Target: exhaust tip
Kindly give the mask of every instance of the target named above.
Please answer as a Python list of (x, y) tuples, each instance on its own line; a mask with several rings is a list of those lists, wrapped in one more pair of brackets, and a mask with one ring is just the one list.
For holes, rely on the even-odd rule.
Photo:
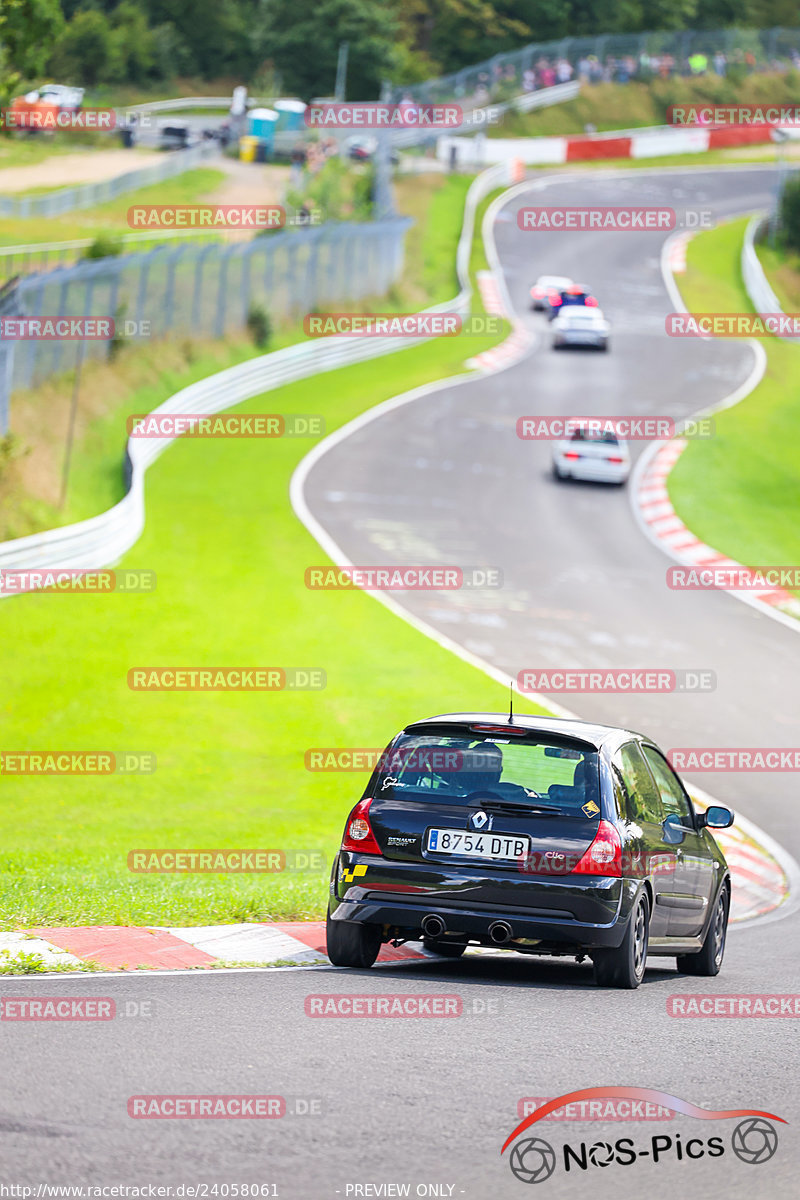
[(422, 921), (422, 929), (425, 935), (430, 938), (439, 938), (445, 931), (445, 923), (442, 918), (434, 914), (427, 914)]
[(491, 940), (496, 944), (503, 944), (511, 940), (513, 936), (513, 931), (510, 925), (504, 921), (497, 921), (490, 925), (488, 932)]

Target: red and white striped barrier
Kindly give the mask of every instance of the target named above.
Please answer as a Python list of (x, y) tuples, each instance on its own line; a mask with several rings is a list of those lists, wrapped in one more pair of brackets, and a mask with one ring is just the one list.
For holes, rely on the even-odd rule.
[(692, 153), (743, 145), (769, 143), (775, 126), (770, 124), (755, 124), (744, 126), (663, 126), (588, 135), (508, 139), (496, 138), (440, 137), (437, 143), (437, 158), (449, 163), (452, 146), (456, 147), (457, 162), (462, 166), (473, 165), (486, 166), (518, 159), (528, 165), (557, 165), (577, 161), (628, 158), (642, 159)]

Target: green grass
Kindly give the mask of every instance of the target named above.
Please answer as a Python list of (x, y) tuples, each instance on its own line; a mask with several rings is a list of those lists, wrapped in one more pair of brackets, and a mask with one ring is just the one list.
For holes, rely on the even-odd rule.
[[(286, 503), (289, 476), (308, 444), (286, 441), (178, 442), (147, 475), (147, 531), (123, 564), (155, 570), (159, 583), (155, 594), (96, 597), (33, 595), (6, 601), (0, 609), (6, 679), (1, 704), (4, 749), (69, 748), (149, 751), (158, 757), (153, 775), (69, 778), (3, 777), (3, 870), (0, 879), (0, 921), (3, 927), (93, 923), (180, 924), (322, 916), (326, 896), (325, 877), (297, 873), (273, 876), (133, 876), (125, 868), (131, 848), (239, 846), (333, 851), (345, 816), (364, 784), (363, 775), (312, 775), (304, 770), (303, 750), (315, 746), (382, 746), (409, 718), (455, 709), (505, 709), (506, 690), (421, 636), (364, 593), (312, 592), (303, 587), (304, 570), (325, 558)], [(323, 412), (330, 429), (403, 388), (459, 372), (464, 347), (438, 342), (392, 355), (391, 362), (366, 363), (294, 385), (242, 406), (245, 411)], [(323, 667), (329, 680), (323, 692), (216, 694), (130, 692), (125, 681), (129, 668), (170, 664)]]
[[(768, 360), (766, 376), (751, 395), (734, 407), (715, 414), (716, 434), (712, 438), (691, 440), (669, 477), (668, 488), (673, 505), (685, 524), (702, 540), (736, 560), (749, 565), (791, 564), (800, 562), (800, 525), (796, 519), (800, 503), (800, 347), (774, 338), (762, 339)], [(688, 271), (679, 284), (687, 308), (694, 313), (752, 311), (740, 274), (740, 254), (746, 220), (736, 220), (697, 236), (688, 244)]]
[(626, 84), (614, 83), (584, 84), (577, 99), (525, 113), (506, 113), (502, 124), (489, 128), (489, 136), (510, 137), (555, 136), (584, 134), (585, 125), (590, 124), (601, 132), (667, 124), (667, 110), (670, 105), (706, 103), (798, 103), (800, 99), (800, 75), (796, 70), (780, 74), (758, 73), (737, 79), (732, 72), (725, 80), (710, 74), (704, 77), (666, 80), (636, 81)]
[[(127, 220), (128, 209), (134, 205), (157, 204), (185, 204), (203, 201), (226, 179), (225, 173), (218, 169), (204, 167), (185, 172), (170, 179), (133, 191), (90, 209), (78, 210), (58, 217), (0, 218), (0, 245), (11, 245), (90, 238), (112, 231), (123, 233), (132, 231)], [(132, 161), (131, 170), (137, 169), (136, 162)], [(62, 190), (46, 188), (37, 190)]]
[[(140, 343), (124, 350), (115, 364), (87, 363), (82, 373), (77, 441), (67, 501), (63, 511), (56, 508), (50, 497), (58, 490), (52, 476), (61, 469), (65, 423), (72, 392), (72, 371), (29, 393), (15, 393), (13, 405), (13, 428), (21, 437), (21, 450), (32, 450), (36, 458), (51, 465), (46, 475), (38, 468), (30, 472), (38, 485), (35, 491), (24, 486), (25, 477), (15, 467), (5, 480), (0, 463), (0, 541), (87, 518), (111, 506), (123, 496), (122, 463), (125, 421), (129, 414), (150, 412), (173, 393), (199, 379), (261, 353), (244, 336), (221, 342), (207, 344), (191, 341)], [(403, 181), (396, 190), (400, 210), (416, 219), (407, 236), (405, 269), (401, 280), (386, 297), (367, 299), (349, 306), (360, 311), (413, 311), (450, 298), (459, 290), (453, 261), (469, 178), (433, 176), (423, 181)], [(304, 340), (302, 326), (295, 321), (280, 323), (275, 313), (275, 330), (270, 351)]]
[[(326, 875), (216, 876), (131, 875), (125, 861), (131, 848), (256, 847), (334, 852), (346, 813), (364, 788), (365, 775), (311, 774), (304, 769), (304, 750), (316, 746), (382, 746), (408, 718), (455, 709), (506, 709), (506, 690), (423, 637), (364, 593), (309, 592), (304, 585), (304, 569), (326, 559), (292, 513), (286, 496), (291, 473), (310, 443), (289, 438), (277, 441), (180, 441), (147, 473), (147, 531), (121, 564), (155, 570), (159, 587), (149, 595), (27, 595), (0, 604), (5, 676), (0, 699), (4, 750), (98, 749), (147, 751), (157, 756), (153, 775), (93, 777), (3, 777), (4, 832), (0, 876), (0, 927), (93, 923), (178, 924), (321, 917), (326, 903)], [(470, 339), (469, 345), (447, 338), (295, 384), (239, 407), (241, 412), (323, 413), (329, 431), (397, 392), (461, 372), (463, 359), (488, 347), (492, 339)], [(225, 694), (131, 692), (126, 685), (130, 667), (168, 665), (321, 667), (328, 673), (325, 691)], [(438, 259), (457, 187), (432, 222), (430, 256)], [(106, 461), (112, 424), (98, 435), (97, 462)], [(121, 445), (120, 412), (130, 410), (129, 397), (116, 416), (117, 447)], [(99, 474), (84, 498), (102, 493)]]

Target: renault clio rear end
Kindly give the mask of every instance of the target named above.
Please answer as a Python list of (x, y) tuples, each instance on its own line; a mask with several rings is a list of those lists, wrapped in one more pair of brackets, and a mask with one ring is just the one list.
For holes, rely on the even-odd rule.
[[(711, 974), (720, 968), (729, 903), (729, 884), (723, 855), (663, 759), (687, 807), (678, 818), (662, 807), (661, 751), (649, 745), (655, 763), (636, 766), (644, 740), (628, 731), (571, 721), (490, 714), (452, 714), (410, 724), (390, 743), (347, 821), (340, 850), (332, 869), (327, 929), (329, 958), (337, 966), (370, 966), (383, 943), (416, 940), (445, 957), (458, 957), (470, 943), (499, 946), (525, 953), (592, 957), (597, 981), (611, 986), (638, 987), (647, 952), (691, 956), (714, 944)], [(708, 858), (708, 869), (693, 880), (678, 879), (676, 847), (691, 835), (694, 859)], [(633, 821), (630, 806), (645, 793), (651, 808), (648, 821)], [(671, 906), (683, 911), (683, 927), (671, 921)], [(729, 824), (733, 815), (719, 808), (716, 823)]]

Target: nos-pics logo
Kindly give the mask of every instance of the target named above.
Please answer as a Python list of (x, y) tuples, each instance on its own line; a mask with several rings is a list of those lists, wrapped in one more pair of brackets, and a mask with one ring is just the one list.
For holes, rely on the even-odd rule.
[[(511, 1171), (518, 1180), (527, 1184), (543, 1182), (552, 1177), (561, 1160), (564, 1172), (583, 1172), (612, 1165), (629, 1166), (642, 1159), (655, 1162), (696, 1160), (719, 1157), (730, 1151), (744, 1163), (757, 1164), (769, 1161), (777, 1151), (778, 1135), (773, 1122), (786, 1123), (784, 1119), (771, 1113), (753, 1109), (709, 1110), (655, 1089), (628, 1087), (599, 1087), (572, 1092), (555, 1098), (540, 1106), (517, 1126), (503, 1144), (501, 1155), (514, 1143), (508, 1160)], [(593, 1143), (565, 1144), (558, 1151), (544, 1138), (534, 1135), (521, 1137), (537, 1122), (570, 1103), (603, 1098), (616, 1098), (654, 1103), (675, 1113), (706, 1121), (741, 1118), (733, 1130), (727, 1146), (724, 1135), (683, 1139), (680, 1134), (657, 1134), (641, 1144), (627, 1136), (611, 1142), (599, 1140)]]

